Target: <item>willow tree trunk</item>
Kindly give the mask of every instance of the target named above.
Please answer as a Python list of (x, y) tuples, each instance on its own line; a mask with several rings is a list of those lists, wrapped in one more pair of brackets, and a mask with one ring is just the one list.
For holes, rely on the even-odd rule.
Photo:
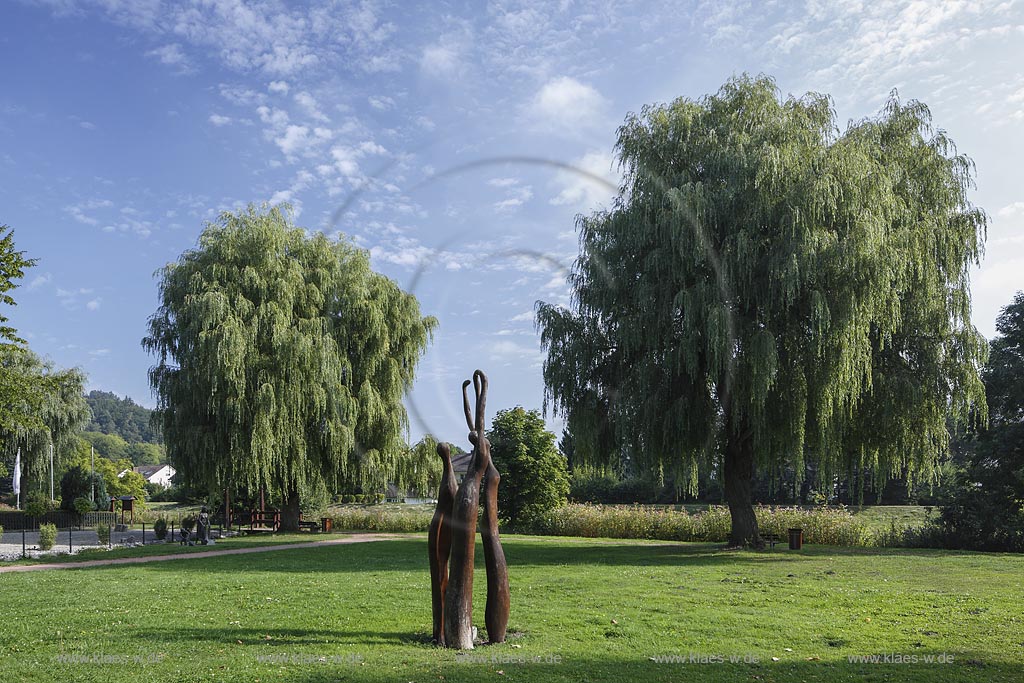
[(487, 582), (487, 592), (485, 614), (485, 622), (489, 643), (500, 643), (505, 641), (510, 609), (510, 596), (507, 566), (499, 535), (497, 501), (500, 474), (490, 460), (483, 479), (484, 511), (481, 529), (481, 535), (485, 562)]
[(299, 531), (299, 522), (301, 518), (300, 499), (299, 492), (295, 489), (289, 489), (282, 511), (280, 530), (285, 531)]
[(444, 627), (444, 605), (448, 582), (448, 569), (452, 540), (452, 519), (453, 504), (457, 489), (448, 444), (438, 443), (437, 452), (443, 462), (443, 471), (439, 488), (436, 508), (429, 528), (428, 539), (432, 594), (433, 628), (433, 642), (445, 646)]
[(732, 523), (729, 544), (733, 546), (750, 546), (758, 548), (763, 547), (763, 542), (759, 534), (758, 525), (753, 508), (752, 492), (754, 468), (754, 459), (752, 435), (750, 429), (744, 426), (734, 430), (731, 420), (726, 420), (726, 439), (723, 476), (725, 497), (729, 506)]

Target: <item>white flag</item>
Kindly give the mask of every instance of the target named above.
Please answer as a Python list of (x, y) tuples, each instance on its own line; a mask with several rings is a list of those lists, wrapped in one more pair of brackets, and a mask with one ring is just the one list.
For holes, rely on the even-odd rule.
[(21, 467), (20, 448), (17, 452), (14, 469), (13, 482), (13, 491), (16, 495), (20, 494), (21, 482)]

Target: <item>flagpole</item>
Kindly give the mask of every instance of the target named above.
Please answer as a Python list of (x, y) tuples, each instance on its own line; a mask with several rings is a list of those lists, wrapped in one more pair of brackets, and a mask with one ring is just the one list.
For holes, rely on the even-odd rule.
[(95, 450), (93, 445), (91, 448), (91, 463), (92, 472), (90, 492), (90, 500), (95, 504), (95, 456), (94, 458)]
[(19, 448), (16, 455), (15, 468), (13, 482), (13, 487), (17, 497), (16, 506), (20, 511), (21, 470), (21, 465), (20, 448)]
[(50, 493), (51, 501), (54, 501), (54, 470), (53, 465), (54, 451), (54, 447), (52, 443), (50, 445)]

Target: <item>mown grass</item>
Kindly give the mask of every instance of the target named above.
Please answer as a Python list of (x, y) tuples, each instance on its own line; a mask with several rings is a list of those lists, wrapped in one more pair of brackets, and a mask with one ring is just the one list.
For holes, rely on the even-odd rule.
[[(425, 538), (148, 564), (0, 576), (6, 628), (0, 630), (0, 670), (4, 681), (279, 681), (309, 683), (323, 681), (675, 681), (693, 678), (712, 681), (1024, 681), (1024, 557), (1008, 555), (809, 546), (803, 551), (728, 552), (711, 545), (510, 536), (505, 539), (512, 591), (511, 637), (505, 645), (480, 647), (472, 653), (489, 661), (478, 663), (429, 645), (430, 603)], [(849, 655), (953, 655), (948, 664), (850, 664)], [(758, 657), (758, 664), (658, 664), (650, 658), (669, 655)], [(475, 622), (482, 623), (485, 583), (480, 565), (475, 586)], [(107, 657), (107, 663), (68, 663), (59, 657)]]

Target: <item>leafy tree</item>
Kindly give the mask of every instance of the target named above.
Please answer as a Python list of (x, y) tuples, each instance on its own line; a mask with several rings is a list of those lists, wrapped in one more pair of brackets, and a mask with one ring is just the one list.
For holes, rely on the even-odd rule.
[(198, 246), (161, 271), (160, 307), (151, 319), (144, 347), (158, 357), (149, 377), (156, 392), (168, 457), (187, 481), (214, 492), (224, 488), (275, 491), (285, 503), (283, 528), (297, 527), (301, 490), (340, 482), (377, 491), (398, 477), (408, 419), (401, 400), (437, 320), (421, 317), (417, 300), (386, 277), (371, 271), (368, 254), (343, 238), (337, 241), (293, 227), (288, 208), (260, 210), (251, 207), (236, 214), (226, 213), (202, 232)]
[(94, 448), (97, 455), (113, 461), (118, 461), (123, 460), (129, 457), (129, 445), (123, 438), (116, 434), (106, 434), (98, 432), (85, 431), (80, 435), (88, 444)]
[[(35, 429), (41, 426), (36, 413), (43, 399), (45, 387), (37, 374), (26, 371), (33, 357), (26, 357), (27, 351), (24, 340), (17, 336), (16, 330), (8, 324), (8, 318), (0, 313), (0, 433), (10, 434), (22, 429)], [(15, 306), (16, 302), (9, 292), (16, 287), (15, 281), (23, 277), (26, 269), (34, 265), (36, 261), (25, 257), (24, 252), (15, 251), (13, 230), (4, 224), (0, 229), (0, 304)]]
[(818, 462), (817, 474), (825, 480), (853, 462), (881, 475), (928, 473), (948, 444), (947, 420), (964, 423), (972, 405), (985, 406), (978, 372), (985, 356), (984, 340), (970, 324), (969, 269), (977, 261), (987, 217), (967, 200), (974, 168), (943, 133), (932, 130), (929, 110), (917, 101), (902, 103), (894, 94), (877, 118), (856, 122), (840, 134), (830, 98), (816, 93), (782, 100), (772, 79), (743, 77), (728, 81), (717, 94), (695, 101), (684, 98), (630, 115), (618, 132), (617, 151), (626, 179), (612, 209), (578, 218), (581, 252), (570, 278), (574, 293), (572, 310), (538, 302), (537, 319), (547, 357), (544, 367), (546, 403), (565, 416), (575, 440), (575, 460), (606, 466), (620, 462), (696, 488), (700, 459), (720, 459), (725, 496), (732, 516), (731, 544), (761, 544), (752, 506), (752, 479), (757, 466), (770, 470), (788, 465), (803, 478), (805, 452)]
[(151, 443), (137, 442), (128, 445), (126, 451), (126, 455), (136, 466), (164, 464), (166, 459), (164, 449), (159, 445)]
[(436, 451), (438, 441), (428, 433), (408, 449), (408, 454), (399, 461), (397, 479), (403, 481), (406, 489), (416, 495), (429, 497), (437, 494), (443, 468), (442, 462)]
[(84, 375), (78, 369), (57, 369), (51, 362), (43, 360), (27, 349), (22, 349), (7, 357), (12, 362), (5, 370), (24, 378), (25, 385), (32, 385), (32, 398), (16, 406), (12, 412), (20, 412), (23, 416), (18, 418), (13, 429), (0, 431), (0, 442), (9, 458), (20, 448), (22, 454), (24, 488), (38, 487), (48, 478), (50, 445), (54, 445), (54, 465), (59, 468), (75, 448), (78, 435), (90, 415), (83, 398)]
[[(0, 230), (0, 304), (13, 305), (17, 304), (9, 292), (16, 287), (13, 281), (23, 277), (26, 269), (36, 264), (36, 260), (26, 258), (23, 252), (16, 251), (14, 244), (14, 232), (6, 225), (1, 225)], [(7, 324), (10, 320), (0, 313), (0, 346), (8, 347), (21, 345), (25, 343), (23, 339), (19, 338), (15, 329)]]
[(110, 392), (93, 390), (85, 398), (90, 407), (93, 417), (86, 430), (106, 434), (116, 434), (129, 443), (143, 442), (153, 444), (161, 444), (162, 440), (158, 427), (152, 420), (153, 411), (138, 405), (129, 397), (121, 398)]
[(963, 466), (957, 476), (949, 496), (942, 507), (939, 522), (947, 543), (956, 548), (1024, 552), (1024, 292), (1018, 292), (1011, 303), (1001, 311), (996, 324), (998, 334), (991, 342), (991, 353), (983, 374), (987, 395), (990, 421), (987, 429), (982, 429), (972, 438), (966, 440)]
[(61, 508), (70, 511), (74, 511), (75, 501), (80, 498), (90, 499), (92, 483), (92, 478), (90, 470), (80, 465), (74, 465), (66, 470), (61, 478), (60, 483)]
[(499, 411), (495, 416), (487, 436), (491, 443), (491, 457), (501, 476), (501, 483), (498, 490), (498, 509), (503, 519), (514, 527), (528, 527), (545, 513), (567, 503), (569, 480), (565, 458), (559, 452), (555, 444), (555, 435), (545, 428), (545, 424), (538, 410), (527, 411), (519, 406), (514, 409)]

